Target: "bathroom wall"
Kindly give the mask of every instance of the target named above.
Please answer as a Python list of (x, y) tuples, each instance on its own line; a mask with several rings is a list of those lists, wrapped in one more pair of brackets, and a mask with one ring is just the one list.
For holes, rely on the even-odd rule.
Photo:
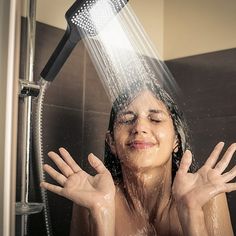
[(236, 10), (236, 2), (232, 0), (223, 1), (219, 0), (200, 0), (196, 1), (182, 0), (181, 1), (175, 0), (166, 0), (164, 6), (164, 24), (163, 39), (164, 43), (163, 50), (163, 58), (166, 60), (194, 55), (231, 48), (235, 48), (236, 44), (236, 32), (235, 28), (236, 16), (235, 12)]
[[(81, 41), (69, 58), (56, 79), (47, 90), (44, 108), (43, 129), (44, 151), (45, 163), (51, 163), (46, 154), (50, 149), (55, 151), (62, 146), (67, 148), (80, 165), (91, 172), (87, 162), (87, 154), (92, 152), (102, 159), (105, 134), (108, 123), (110, 104), (92, 63)], [(235, 90), (236, 86), (235, 71), (236, 49), (227, 50), (167, 61), (166, 62), (182, 90), (184, 95), (182, 102), (192, 135), (192, 141), (196, 159), (201, 163), (203, 162), (217, 142), (223, 140), (228, 145), (235, 141), (236, 113), (236, 95)], [(35, 79), (39, 78), (40, 72), (63, 34), (63, 30), (41, 23), (37, 23), (35, 63)], [(53, 194), (49, 193), (49, 200), (54, 234), (58, 236), (63, 235), (68, 235), (70, 224), (72, 206), (71, 202)], [(30, 235), (45, 235), (43, 227), (43, 217), (39, 213), (29, 217), (29, 226)], [(39, 189), (35, 180), (34, 156), (32, 159), (31, 201), (39, 200)], [(236, 226), (236, 205), (234, 201), (236, 194), (228, 194), (233, 226)], [(24, 78), (24, 48), (22, 45), (21, 62), (21, 77)], [(25, 32), (22, 28), (22, 43), (24, 42)], [(235, 158), (230, 166), (236, 163)], [(47, 180), (52, 181), (47, 175)]]

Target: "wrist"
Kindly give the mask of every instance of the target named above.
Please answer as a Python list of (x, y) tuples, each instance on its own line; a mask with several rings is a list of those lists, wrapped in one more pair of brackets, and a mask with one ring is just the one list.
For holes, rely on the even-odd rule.
[(90, 216), (93, 223), (93, 227), (95, 230), (95, 235), (102, 236), (111, 236), (115, 235), (115, 203), (113, 202), (105, 202), (107, 203), (100, 204), (100, 203), (95, 205), (91, 210), (90, 208)]
[(192, 197), (186, 196), (181, 197), (177, 201), (175, 197), (175, 200), (177, 208), (178, 210), (178, 208), (183, 209), (186, 211), (190, 212), (191, 210), (191, 212), (198, 211), (202, 211), (202, 209), (203, 209), (201, 205), (199, 205), (197, 199), (196, 199), (191, 196)]
[(104, 214), (108, 213), (106, 214), (111, 213), (115, 210), (115, 203), (113, 202), (107, 202), (103, 203), (97, 203), (90, 209), (90, 213), (92, 216), (101, 215), (106, 215)]
[(180, 222), (184, 235), (193, 236), (197, 236), (201, 235), (202, 236), (206, 236), (208, 235), (206, 226), (204, 212), (201, 206), (199, 206), (196, 204), (191, 204), (191, 202), (186, 201), (183, 199), (181, 201), (176, 202), (176, 207)]

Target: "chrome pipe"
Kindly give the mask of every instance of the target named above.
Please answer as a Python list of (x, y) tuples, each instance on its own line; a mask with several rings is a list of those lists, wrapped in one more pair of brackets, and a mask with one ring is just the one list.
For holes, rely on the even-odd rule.
[[(32, 124), (32, 120), (31, 116), (32, 110), (32, 96), (26, 96), (21, 99), (22, 105), (22, 113), (21, 111), (22, 119), (22, 124), (20, 132), (22, 141), (22, 144), (20, 149), (21, 171), (21, 201), (16, 204), (16, 214), (21, 215), (21, 235), (23, 236), (27, 235), (28, 221), (28, 215), (42, 211), (42, 204), (38, 203), (28, 203), (29, 196), (30, 166), (30, 158), (32, 158), (32, 129), (31, 131)], [(35, 41), (36, 21), (36, 0), (28, 0), (27, 3), (27, 44), (26, 53), (25, 76), (24, 81), (32, 84), (34, 80), (33, 76), (34, 68)]]
[[(23, 118), (22, 131), (22, 140), (23, 138), (22, 145), (21, 153), (22, 167), (22, 171), (21, 194), (21, 200), (24, 204), (28, 202), (29, 186), (29, 160), (32, 154), (31, 151), (31, 143), (32, 129), (31, 131), (32, 123), (31, 115), (32, 109), (32, 100), (31, 96), (24, 97), (24, 102), (22, 114)], [(33, 82), (33, 74), (34, 58), (35, 40), (36, 18), (36, 0), (28, 0), (27, 3), (27, 43), (26, 58), (25, 77), (25, 81)]]
[(35, 48), (35, 43), (36, 23), (36, 0), (28, 0), (27, 3), (27, 42), (26, 61), (26, 77), (25, 79), (30, 82), (33, 82), (34, 80), (33, 74), (34, 70), (34, 66)]

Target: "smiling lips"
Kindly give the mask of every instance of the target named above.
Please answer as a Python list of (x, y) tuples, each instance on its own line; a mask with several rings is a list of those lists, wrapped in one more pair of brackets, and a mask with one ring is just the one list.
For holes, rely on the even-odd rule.
[(151, 142), (146, 141), (142, 141), (136, 140), (138, 141), (133, 141), (129, 143), (128, 144), (129, 147), (133, 149), (147, 149), (153, 147), (155, 144)]

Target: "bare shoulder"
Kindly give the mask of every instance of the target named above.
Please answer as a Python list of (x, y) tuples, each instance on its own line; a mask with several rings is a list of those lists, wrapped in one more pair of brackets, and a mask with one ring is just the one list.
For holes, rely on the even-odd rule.
[(224, 235), (231, 236), (235, 235), (233, 233), (230, 216), (228, 206), (226, 195), (227, 194), (223, 193), (210, 200), (203, 208), (205, 217), (206, 224), (210, 235)]
[(128, 216), (129, 209), (127, 201), (122, 190), (122, 187), (118, 185), (116, 185), (116, 193), (115, 197), (116, 213), (116, 220), (121, 218), (121, 219)]
[(71, 225), (70, 232), (70, 236), (75, 236), (79, 235), (84, 236), (90, 235), (90, 226), (89, 219), (90, 215), (88, 209), (85, 208), (74, 204), (73, 207)]

